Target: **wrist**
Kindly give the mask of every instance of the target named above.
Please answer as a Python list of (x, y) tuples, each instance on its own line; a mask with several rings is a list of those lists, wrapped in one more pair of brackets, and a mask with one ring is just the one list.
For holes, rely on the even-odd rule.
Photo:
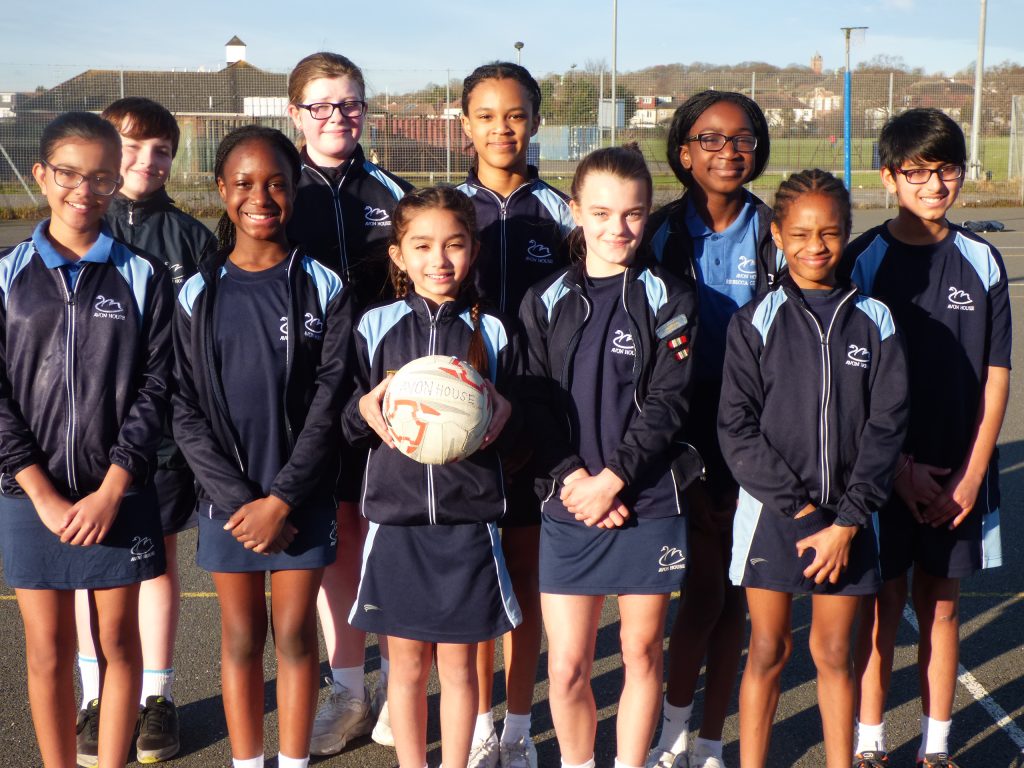
[(273, 494), (269, 494), (265, 499), (268, 509), (275, 514), (281, 517), (287, 517), (291, 510), (291, 506), (281, 498)]
[(604, 468), (599, 475), (604, 486), (612, 493), (616, 495), (625, 488), (625, 482), (609, 468)]

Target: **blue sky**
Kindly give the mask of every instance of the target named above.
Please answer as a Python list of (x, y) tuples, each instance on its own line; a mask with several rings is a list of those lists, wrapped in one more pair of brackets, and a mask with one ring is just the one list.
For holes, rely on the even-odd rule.
[[(3, 43), (0, 47), (0, 91), (51, 86), (87, 68), (169, 69), (223, 66), (223, 44), (235, 34), (247, 43), (250, 63), (283, 72), (312, 50), (327, 49), (347, 54), (366, 71), (371, 90), (400, 90), (446, 79), (446, 69), (460, 77), (477, 64), (497, 58), (514, 59), (513, 42), (523, 40), (522, 62), (537, 74), (566, 71), (573, 62), (583, 68), (588, 61), (611, 60), (611, 0), (528, 0), (499, 4), (475, 0), (380, 0), (376, 2), (286, 3), (258, 0), (242, 3), (177, 0), (172, 3), (107, 0), (83, 13), (84, 4), (65, 0), (30, 0), (5, 13)], [(703, 3), (686, 0), (623, 0), (619, 3), (618, 70), (629, 71), (656, 64), (701, 61), (726, 64), (755, 60), (779, 65), (808, 64), (815, 51), (822, 53), (826, 69), (842, 66), (843, 44), (840, 26), (868, 25), (865, 41), (850, 54), (854, 64), (879, 54), (901, 55), (909, 65), (952, 74), (975, 60), (979, 9), (978, 0), (863, 0), (855, 5), (841, 0), (721, 0)], [(1024, 63), (1024, 1), (989, 0), (985, 64), (1014, 60)], [(304, 16), (313, 7), (329, 9)]]

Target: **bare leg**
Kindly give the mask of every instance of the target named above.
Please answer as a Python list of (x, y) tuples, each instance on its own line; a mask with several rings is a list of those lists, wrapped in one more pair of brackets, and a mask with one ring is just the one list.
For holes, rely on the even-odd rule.
[(604, 597), (551, 594), (541, 594), (541, 604), (548, 641), (550, 695), (550, 707), (562, 759), (569, 764), (581, 764), (593, 757), (596, 732), (596, 706), (591, 683), (597, 629)]
[(907, 579), (905, 574), (883, 583), (877, 596), (863, 598), (856, 642), (855, 657), (856, 678), (859, 683), (858, 721), (875, 726), (883, 722), (887, 694), (890, 687), (897, 631), (907, 597)]
[(275, 648), (278, 666), (277, 695), (279, 718), (280, 752), (288, 757), (301, 758), (308, 756), (318, 689), (319, 654), (316, 631), (316, 599), (322, 573), (322, 569), (276, 571), (271, 574), (271, 607)]
[(440, 711), (442, 742), (442, 765), (463, 766), (467, 763), (473, 730), (473, 723), (478, 696), (476, 676), (477, 672), (476, 664), (477, 650), (474, 644), (452, 644), (438, 643), (436, 647), (438, 672), (441, 690)]
[(912, 589), (914, 606), (918, 619), (920, 631), (918, 666), (919, 670), (923, 713), (934, 720), (947, 721), (951, 719), (956, 684), (959, 653), (959, 615), (958, 610), (960, 586), (959, 579), (936, 577), (917, 567), (914, 572)]
[(357, 503), (341, 502), (337, 510), (337, 554), (335, 562), (325, 568), (317, 600), (317, 609), (326, 645), (329, 664), (333, 668), (363, 667), (365, 654), (366, 633), (351, 626), (347, 620), (358, 589), (362, 559), (362, 550), (369, 524), (361, 515)]
[(123, 587), (93, 590), (99, 631), (99, 649), (105, 663), (101, 686), (98, 763), (101, 768), (122, 768), (126, 763), (134, 728), (138, 715), (138, 704), (141, 685), (142, 658), (138, 619), (139, 584)]
[(15, 589), (17, 600), (24, 624), (29, 701), (38, 744), (45, 768), (69, 768), (76, 765), (75, 725), (76, 711), (73, 690), (73, 663), (75, 643), (75, 628), (74, 591)]
[(747, 661), (741, 682), (739, 707), (741, 768), (765, 768), (772, 726), (779, 702), (781, 673), (792, 652), (791, 619), (791, 594), (747, 587), (746, 593), (751, 622), (751, 634)]
[(813, 613), (809, 642), (811, 652), (817, 671), (819, 709), (821, 713), (826, 753), (826, 765), (830, 768), (847, 768), (853, 751), (854, 682), (851, 667), (851, 636), (859, 602), (857, 597), (831, 595), (813, 595)]
[(658, 595), (619, 595), (621, 651), (624, 669), (624, 682), (619, 701), (616, 727), (617, 733), (617, 757), (626, 765), (643, 765), (659, 718), (662, 686), (664, 625), (670, 594)]
[(539, 585), (539, 548), (540, 526), (529, 526), (504, 528), (502, 543), (513, 589), (522, 612), (522, 623), (504, 636), (504, 652), (508, 713), (524, 715), (531, 713), (541, 647), (542, 625)]
[(264, 695), (263, 654), (267, 631), (267, 614), (264, 573), (212, 573), (221, 609), (222, 696), (233, 758), (250, 759), (263, 753), (263, 707)]
[[(392, 637), (390, 641), (391, 659), (391, 671), (388, 682), (388, 706), (400, 768), (421, 768), (426, 762), (426, 738), (427, 716), (426, 687), (433, 661), (433, 644), (402, 638)], [(470, 710), (475, 706), (471, 702)]]
[(139, 597), (139, 626), (142, 645), (143, 669), (162, 670), (173, 668), (174, 645), (180, 613), (180, 579), (177, 558), (177, 534), (171, 534), (164, 537), (167, 566), (166, 572), (160, 576), (141, 583)]

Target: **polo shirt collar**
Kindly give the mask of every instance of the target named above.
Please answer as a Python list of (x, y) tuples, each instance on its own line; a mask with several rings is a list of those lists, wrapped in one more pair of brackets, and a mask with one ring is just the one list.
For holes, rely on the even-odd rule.
[(49, 219), (45, 219), (38, 224), (33, 232), (31, 239), (35, 248), (40, 255), (47, 268), (54, 269), (64, 266), (72, 266), (86, 262), (97, 263), (105, 263), (109, 262), (114, 240), (106, 222), (101, 222), (99, 234), (96, 241), (86, 253), (76, 261), (68, 260), (56, 250), (49, 239), (48, 234)]

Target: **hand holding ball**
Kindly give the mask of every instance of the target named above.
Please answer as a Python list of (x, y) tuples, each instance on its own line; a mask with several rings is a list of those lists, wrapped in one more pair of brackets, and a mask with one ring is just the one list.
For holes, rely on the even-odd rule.
[(482, 377), (470, 364), (453, 357), (437, 355), (419, 358), (406, 364), (395, 374), (384, 395), (382, 412), (389, 433), (394, 440), (396, 449), (415, 461), (426, 464), (444, 464), (466, 458), (479, 448), (487, 432), (492, 415), (493, 405)]

